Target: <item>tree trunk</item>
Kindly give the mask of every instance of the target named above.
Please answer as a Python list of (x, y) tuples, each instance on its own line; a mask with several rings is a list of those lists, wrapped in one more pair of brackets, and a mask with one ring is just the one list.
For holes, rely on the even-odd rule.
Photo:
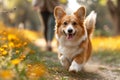
[(113, 0), (108, 0), (107, 3), (108, 8), (110, 12), (111, 16), (113, 20), (114, 28), (114, 34), (116, 35), (120, 35), (120, 0), (117, 0), (117, 6), (114, 5), (112, 1)]
[(118, 17), (118, 34), (120, 34), (120, 0), (117, 0), (117, 4), (118, 8), (117, 6), (117, 11), (118, 15), (117, 13)]

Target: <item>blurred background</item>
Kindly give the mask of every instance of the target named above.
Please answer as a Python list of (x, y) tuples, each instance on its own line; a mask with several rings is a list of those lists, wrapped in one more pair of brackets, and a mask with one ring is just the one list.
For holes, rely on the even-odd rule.
[[(90, 13), (90, 11), (95, 10), (97, 13), (97, 20), (95, 34), (93, 35), (98, 36), (108, 36), (119, 35), (120, 33), (120, 27), (119, 29), (120, 21), (120, 17), (119, 19), (120, 13), (120, 1), (118, 0), (73, 0), (75, 1), (70, 0), (66, 1), (67, 0), (60, 0), (61, 4), (63, 4), (65, 5), (65, 9), (69, 8), (68, 13), (79, 6), (80, 5), (85, 5), (87, 9), (87, 13)], [(32, 6), (32, 0), (0, 0), (0, 22), (2, 22), (6, 25), (12, 27), (17, 27), (21, 25), (19, 24), (24, 24), (24, 28), (27, 29), (32, 30), (39, 31), (42, 26), (37, 13), (36, 10), (35, 12)], [(5, 13), (5, 11), (10, 11), (13, 10), (12, 12)], [(15, 10), (12, 9), (16, 8), (15, 9)]]
[[(77, 80), (81, 79), (84, 80), (120, 80), (120, 27), (120, 0), (59, 0), (61, 5), (66, 11), (69, 14), (74, 11), (80, 6), (83, 5), (86, 7), (87, 15), (93, 10), (97, 13), (97, 18), (96, 25), (92, 40), (93, 50), (93, 54), (91, 59), (89, 63), (95, 65), (95, 66), (92, 66), (92, 68), (93, 72), (81, 72), (77, 74), (72, 74), (63, 69), (58, 60), (56, 52), (57, 50), (57, 43), (55, 39), (53, 39), (52, 43), (53, 51), (47, 51), (46, 48), (46, 43), (43, 35), (44, 29), (44, 27), (41, 14), (39, 13), (33, 8), (32, 3), (33, 0), (0, 0), (0, 80)], [(96, 64), (97, 66), (98, 71), (96, 71)]]

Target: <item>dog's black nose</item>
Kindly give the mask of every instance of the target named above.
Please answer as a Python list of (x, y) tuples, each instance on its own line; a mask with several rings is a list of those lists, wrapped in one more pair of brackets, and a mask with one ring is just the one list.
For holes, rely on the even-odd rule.
[(72, 29), (68, 29), (68, 33), (72, 33), (74, 31)]

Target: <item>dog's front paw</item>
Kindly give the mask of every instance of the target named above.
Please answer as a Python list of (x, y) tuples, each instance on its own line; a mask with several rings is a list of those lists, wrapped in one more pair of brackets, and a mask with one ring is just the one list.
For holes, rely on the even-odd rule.
[(83, 64), (78, 64), (77, 62), (73, 61), (69, 69), (70, 72), (76, 72), (81, 71), (81, 70), (83, 66)]
[(68, 59), (66, 57), (62, 56), (59, 58), (62, 65), (63, 66), (67, 69), (69, 69), (70, 63)]

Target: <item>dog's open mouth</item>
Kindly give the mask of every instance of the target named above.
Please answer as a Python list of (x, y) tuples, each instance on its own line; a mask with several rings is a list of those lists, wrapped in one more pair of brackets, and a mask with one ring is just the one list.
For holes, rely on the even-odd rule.
[(67, 34), (67, 37), (65, 37), (69, 40), (70, 40), (75, 36), (72, 34)]
[(76, 33), (65, 33), (64, 31), (65, 36), (66, 34), (66, 39), (71, 40), (74, 38), (75, 34)]

